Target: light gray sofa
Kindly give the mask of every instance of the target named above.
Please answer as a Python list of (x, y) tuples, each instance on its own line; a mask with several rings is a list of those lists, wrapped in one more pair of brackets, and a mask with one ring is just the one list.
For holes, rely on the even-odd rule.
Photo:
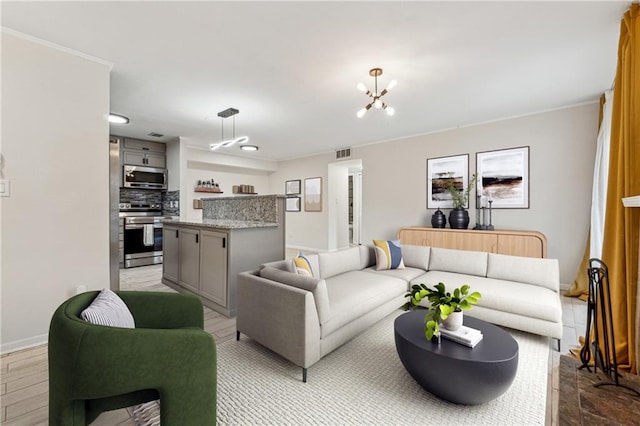
[(262, 265), (261, 269), (237, 274), (237, 339), (242, 333), (303, 368), (303, 381), (306, 381), (307, 368), (328, 354), (401, 306), (408, 300), (405, 296), (411, 285), (424, 283), (430, 286), (442, 281), (449, 289), (466, 284), (483, 295), (481, 299), (468, 313), (475, 317), (496, 324), (558, 339), (562, 338), (562, 312), (559, 294), (559, 272), (557, 260), (526, 258), (488, 253), (405, 245), (401, 247), (405, 269), (376, 271), (373, 246), (361, 246), (339, 251), (307, 256), (311, 264), (314, 277), (298, 275), (291, 259)]

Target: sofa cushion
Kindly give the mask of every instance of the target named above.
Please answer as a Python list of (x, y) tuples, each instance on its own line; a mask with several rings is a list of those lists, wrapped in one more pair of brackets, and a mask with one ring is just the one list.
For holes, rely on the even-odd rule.
[(376, 259), (376, 270), (381, 270), (404, 269), (404, 265), (402, 257), (402, 253), (399, 240), (373, 240)]
[(361, 270), (367, 268), (371, 266), (375, 266), (376, 259), (375, 258), (375, 254), (374, 247), (370, 245), (360, 245), (360, 261), (361, 259), (360, 268)]
[(285, 271), (267, 266), (260, 269), (260, 277), (309, 291), (313, 293), (320, 323), (322, 324), (328, 321), (331, 315), (326, 283), (324, 280), (302, 275), (292, 272)]
[(320, 279), (321, 278), (326, 279), (345, 272), (361, 270), (360, 248), (356, 246), (348, 249), (332, 252), (318, 253)]
[(305, 275), (311, 277), (313, 276), (313, 271), (309, 259), (300, 251), (297, 256), (293, 260), (296, 268), (296, 272), (301, 275)]
[(135, 328), (135, 321), (129, 309), (122, 299), (115, 293), (109, 289), (104, 288), (99, 293), (89, 306), (82, 311), (80, 316), (83, 320), (92, 324), (106, 326), (128, 328)]
[(559, 291), (559, 267), (557, 259), (547, 259), (512, 256), (489, 253), (488, 258), (487, 277), (504, 280), (521, 282), (534, 285), (543, 286), (557, 292)]
[(401, 246), (403, 260), (405, 267), (419, 268), (425, 271), (429, 270), (429, 261), (431, 248), (426, 246), (406, 245)]
[(417, 268), (410, 267), (406, 267), (403, 269), (381, 270), (376, 270), (376, 266), (372, 266), (363, 270), (365, 272), (367, 272), (401, 279), (408, 283), (412, 280), (424, 274), (425, 270)]
[(261, 264), (259, 269), (266, 267), (276, 268), (277, 269), (289, 272), (296, 272), (295, 265), (293, 261), (294, 260), (288, 259), (287, 260), (283, 260), (270, 262), (262, 264)]
[(374, 273), (359, 271), (351, 271), (329, 278), (326, 282), (331, 310), (331, 319), (321, 327), (321, 337), (324, 338), (340, 328), (364, 315), (396, 297), (403, 295), (407, 292), (407, 282), (401, 279)]
[[(443, 282), (449, 290), (466, 284), (470, 286), (472, 292), (477, 291), (481, 293), (481, 298), (476, 305), (485, 308), (553, 322), (561, 322), (562, 316), (562, 309), (560, 299), (557, 293), (547, 288), (534, 285), (510, 281), (479, 277), (474, 275), (469, 275), (438, 271), (430, 271), (411, 281), (411, 285), (423, 283), (430, 287), (439, 282)], [(473, 308), (468, 312), (473, 316)]]
[(441, 271), (480, 276), (482, 277), (486, 276), (487, 268), (487, 257), (488, 253), (484, 252), (457, 250), (431, 247), (429, 263), (429, 270)]

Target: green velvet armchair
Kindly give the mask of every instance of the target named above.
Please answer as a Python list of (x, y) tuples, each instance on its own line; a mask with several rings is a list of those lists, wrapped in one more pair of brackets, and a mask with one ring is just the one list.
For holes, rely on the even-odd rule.
[(82, 320), (79, 315), (93, 300), (99, 292), (87, 292), (75, 296), (64, 302), (55, 312), (50, 324), (48, 352), (49, 360), (49, 422), (51, 426), (88, 425), (102, 412), (135, 405), (160, 398), (162, 426), (182, 425), (214, 425), (216, 421), (216, 347), (212, 336), (203, 330), (203, 310), (201, 301), (195, 296), (173, 293), (135, 292), (116, 292), (129, 308), (137, 324), (134, 329), (93, 325)]

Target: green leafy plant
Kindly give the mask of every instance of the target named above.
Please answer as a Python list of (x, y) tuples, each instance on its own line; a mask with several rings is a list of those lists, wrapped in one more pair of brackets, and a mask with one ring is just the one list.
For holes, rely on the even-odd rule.
[(455, 311), (468, 310), (481, 299), (481, 294), (477, 292), (470, 293), (470, 285), (463, 285), (462, 287), (454, 289), (452, 293), (447, 291), (444, 283), (441, 282), (435, 285), (433, 289), (428, 287), (424, 284), (416, 284), (412, 286), (410, 291), (405, 296), (411, 299), (404, 305), (405, 309), (409, 309), (418, 306), (423, 299), (429, 300), (429, 305), (425, 319), (425, 336), (429, 341), (434, 336), (440, 336), (440, 331), (439, 324)]
[[(455, 208), (464, 208), (467, 204), (469, 197), (471, 191), (476, 183), (477, 175), (473, 174), (466, 189), (465, 188), (459, 189), (454, 185), (452, 181), (447, 181), (445, 185), (446, 190), (451, 194), (453, 204)], [(450, 177), (454, 172), (449, 172)]]

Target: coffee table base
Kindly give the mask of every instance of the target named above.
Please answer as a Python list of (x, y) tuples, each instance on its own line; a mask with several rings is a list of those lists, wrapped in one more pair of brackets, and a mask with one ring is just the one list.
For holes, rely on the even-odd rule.
[[(422, 332), (422, 340), (416, 343), (415, 336), (408, 336), (402, 332), (403, 325), (398, 323), (396, 319), (395, 333), (396, 347), (400, 360), (409, 374), (427, 391), (441, 398), (457, 404), (474, 405), (485, 403), (503, 394), (511, 385), (516, 375), (518, 363), (518, 345), (509, 334), (495, 326), (469, 317), (465, 317), (465, 324), (471, 327), (482, 329), (485, 336), (482, 342), (472, 349), (444, 339), (440, 345), (426, 341)], [(410, 312), (415, 316), (419, 315), (418, 321), (411, 321), (415, 327), (423, 327), (424, 312)], [(495, 351), (479, 346), (484, 345), (506, 345), (508, 350)]]

